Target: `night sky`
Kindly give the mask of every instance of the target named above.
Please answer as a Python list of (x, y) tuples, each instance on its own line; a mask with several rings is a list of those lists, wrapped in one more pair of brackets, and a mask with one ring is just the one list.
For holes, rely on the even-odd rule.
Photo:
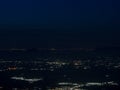
[(21, 48), (32, 48), (37, 47), (41, 48), (43, 47), (45, 48), (50, 47), (63, 48), (84, 47), (97, 47), (116, 46), (120, 46), (120, 34), (119, 36), (120, 30), (120, 1), (118, 0), (1, 0), (0, 3), (0, 48), (14, 48), (12, 47)]

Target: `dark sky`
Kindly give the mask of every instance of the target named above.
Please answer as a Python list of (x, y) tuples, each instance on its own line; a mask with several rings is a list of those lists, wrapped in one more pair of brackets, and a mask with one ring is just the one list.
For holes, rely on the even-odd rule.
[(120, 1), (118, 0), (1, 0), (0, 3), (0, 48), (17, 47), (61, 47), (59, 48), (66, 47), (91, 47), (112, 46), (119, 46), (120, 44), (120, 35), (119, 37), (120, 30), (119, 32), (120, 26), (120, 4), (119, 6)]

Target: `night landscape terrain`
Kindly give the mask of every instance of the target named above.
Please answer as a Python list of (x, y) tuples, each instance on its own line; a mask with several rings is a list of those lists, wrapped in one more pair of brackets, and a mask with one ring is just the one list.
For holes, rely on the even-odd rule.
[(0, 90), (120, 90), (120, 78), (119, 80), (120, 72), (120, 34), (120, 1), (116, 0), (55, 0), (4, 0), (0, 2)]

